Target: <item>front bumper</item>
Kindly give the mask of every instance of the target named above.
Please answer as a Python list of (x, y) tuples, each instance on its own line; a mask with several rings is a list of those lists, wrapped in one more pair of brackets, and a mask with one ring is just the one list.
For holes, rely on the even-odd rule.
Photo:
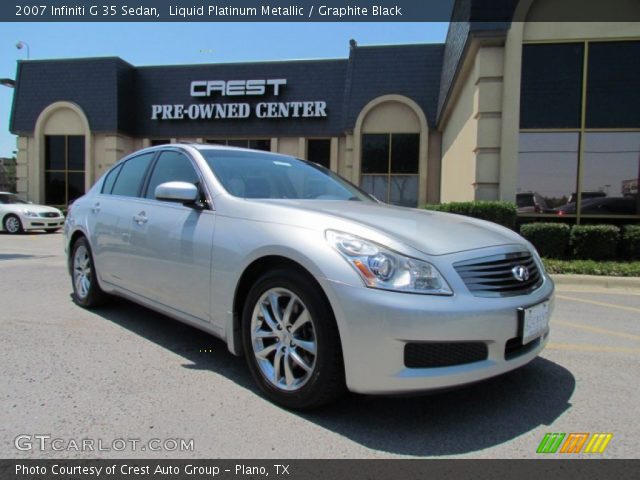
[(63, 227), (65, 222), (65, 217), (56, 217), (52, 218), (38, 217), (29, 217), (21, 216), (21, 220), (22, 224), (24, 230), (35, 230), (50, 229), (54, 228), (58, 229)]
[[(548, 331), (525, 346), (518, 347), (518, 308), (531, 306), (549, 299), (552, 312), (554, 284), (547, 276), (542, 285), (531, 294), (500, 298), (486, 298), (476, 297), (467, 292), (446, 296), (437, 296), (399, 293), (347, 285), (325, 279), (319, 279), (332, 304), (340, 332), (343, 350), (347, 386), (352, 391), (362, 393), (394, 394), (439, 389), (463, 385), (499, 375), (524, 365), (536, 357), (544, 347), (548, 338)], [(458, 365), (429, 368), (408, 368), (405, 364), (405, 345), (422, 342), (472, 342), (486, 345), (486, 359)]]

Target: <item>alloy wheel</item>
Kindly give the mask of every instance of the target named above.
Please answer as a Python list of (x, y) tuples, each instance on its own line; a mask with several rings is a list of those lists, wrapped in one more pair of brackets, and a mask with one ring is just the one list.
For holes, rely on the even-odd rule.
[(84, 299), (88, 296), (91, 285), (91, 259), (88, 250), (84, 245), (79, 245), (75, 252), (73, 260), (73, 279), (76, 292), (79, 298)]
[(316, 364), (317, 352), (316, 329), (309, 311), (301, 299), (288, 289), (282, 288), (271, 288), (263, 293), (254, 307), (251, 319), (251, 341), (253, 352), (261, 373), (271, 385), (281, 390), (290, 392), (298, 390), (304, 386), (312, 376)]
[(19, 232), (21, 228), (20, 220), (18, 218), (14, 216), (9, 216), (5, 221), (5, 227), (8, 232), (14, 234)]

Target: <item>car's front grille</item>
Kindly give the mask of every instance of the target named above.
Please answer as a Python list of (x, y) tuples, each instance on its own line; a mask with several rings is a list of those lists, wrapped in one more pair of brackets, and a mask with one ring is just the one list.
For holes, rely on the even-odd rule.
[(39, 216), (45, 218), (57, 218), (59, 215), (57, 213), (53, 212), (42, 212), (44, 213), (39, 213)]
[(482, 342), (426, 342), (416, 343), (412, 342), (405, 345), (404, 354), (404, 363), (407, 368), (425, 368), (444, 367), (461, 365), (486, 360), (488, 356), (488, 349), (486, 344)]
[(542, 283), (542, 278), (538, 266), (529, 252), (517, 252), (472, 259), (454, 264), (455, 269), (461, 277), (469, 290), (476, 296), (487, 297), (510, 296), (526, 294), (538, 288)]

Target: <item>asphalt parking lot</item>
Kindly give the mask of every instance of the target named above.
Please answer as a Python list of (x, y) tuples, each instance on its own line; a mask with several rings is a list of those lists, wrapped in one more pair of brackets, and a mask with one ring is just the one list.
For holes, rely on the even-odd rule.
[[(572, 284), (559, 286), (549, 347), (527, 367), (490, 381), (442, 394), (405, 398), (387, 398), (352, 395), (319, 412), (299, 414), (280, 409), (259, 396), (242, 359), (229, 354), (221, 341), (127, 301), (117, 300), (104, 309), (88, 312), (72, 304), (61, 235), (33, 233), (19, 236), (0, 234), (0, 356), (0, 458), (126, 457), (155, 458), (369, 458), (414, 457), (537, 458), (537, 447), (547, 432), (605, 432), (614, 434), (602, 458), (638, 458), (640, 387), (640, 288), (617, 289)], [(99, 440), (103, 451), (76, 451), (72, 441)], [(44, 451), (33, 435), (49, 435)], [(166, 439), (181, 441), (192, 448), (176, 449)], [(141, 449), (155, 438), (157, 450)], [(118, 438), (126, 441), (127, 447), (119, 452)], [(21, 450), (15, 448), (16, 438), (22, 435)], [(57, 450), (50, 448), (52, 439), (58, 439)], [(558, 453), (545, 458), (563, 458)]]

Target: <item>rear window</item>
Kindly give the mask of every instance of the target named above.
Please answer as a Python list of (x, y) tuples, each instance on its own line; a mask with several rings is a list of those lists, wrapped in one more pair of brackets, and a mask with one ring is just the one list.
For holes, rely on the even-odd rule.
[(141, 187), (150, 163), (156, 153), (151, 153), (143, 154), (128, 160), (123, 164), (117, 177), (111, 193), (114, 195), (136, 197), (140, 195)]

